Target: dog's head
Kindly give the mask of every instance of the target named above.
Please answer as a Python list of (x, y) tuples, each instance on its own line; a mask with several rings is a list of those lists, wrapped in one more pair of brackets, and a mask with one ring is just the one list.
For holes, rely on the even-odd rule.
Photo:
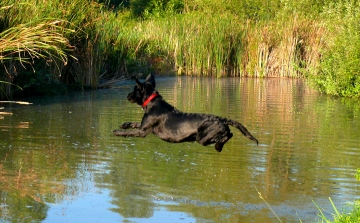
[(156, 92), (155, 89), (155, 87), (156, 85), (154, 76), (151, 74), (149, 74), (146, 79), (144, 83), (142, 83), (135, 77), (132, 78), (135, 79), (136, 83), (133, 92), (129, 93), (127, 97), (128, 100), (132, 103), (136, 103), (140, 105), (144, 105), (143, 104), (152, 94)]

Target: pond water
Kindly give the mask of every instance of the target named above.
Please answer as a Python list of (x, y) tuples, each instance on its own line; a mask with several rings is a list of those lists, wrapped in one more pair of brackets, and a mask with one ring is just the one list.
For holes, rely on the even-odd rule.
[(301, 79), (273, 79), (168, 77), (157, 79), (157, 88), (167, 101), (183, 111), (214, 114), (240, 121), (260, 141), (258, 146), (246, 138), (235, 128), (231, 128), (234, 136), (225, 146), (221, 153), (216, 152), (213, 145), (204, 147), (196, 143), (170, 144), (152, 135), (142, 138), (125, 138), (113, 136), (112, 131), (125, 121), (136, 121), (141, 119), (143, 113), (140, 107), (127, 101), (126, 96), (133, 88), (133, 81), (124, 82), (115, 89), (80, 92), (54, 97), (27, 98), (33, 105), (2, 105), (4, 111), (14, 114), (0, 116), (0, 222), (205, 222), (279, 222), (267, 203), (283, 222), (316, 222), (318, 211), (314, 202), (330, 216), (334, 211), (329, 200), (329, 196), (338, 208), (351, 207), (351, 203), (360, 198), (360, 184), (354, 177), (356, 169), (360, 167), (360, 101), (330, 97), (320, 94), (308, 87)]

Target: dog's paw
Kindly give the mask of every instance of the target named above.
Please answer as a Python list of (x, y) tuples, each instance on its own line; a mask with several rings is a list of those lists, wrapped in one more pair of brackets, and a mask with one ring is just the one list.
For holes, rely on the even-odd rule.
[(217, 152), (221, 152), (223, 148), (223, 145), (225, 144), (216, 143), (215, 146), (215, 148)]
[(121, 130), (113, 130), (113, 134), (117, 136), (123, 136), (124, 132)]
[(126, 129), (133, 128), (132, 125), (133, 127), (133, 123), (131, 122), (125, 122), (119, 126), (121, 129)]
[(140, 128), (140, 123), (134, 122), (126, 122), (121, 125), (120, 126), (121, 129), (127, 129), (131, 128), (133, 129)]
[[(132, 123), (130, 122), (126, 122), (124, 123), (119, 126), (121, 129), (125, 129), (132, 128), (131, 125), (132, 127)], [(113, 130), (116, 131), (118, 130)]]

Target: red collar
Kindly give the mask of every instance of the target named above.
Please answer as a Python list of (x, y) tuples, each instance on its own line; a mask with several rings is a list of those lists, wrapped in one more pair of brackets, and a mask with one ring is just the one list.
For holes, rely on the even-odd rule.
[(148, 97), (142, 105), (143, 108), (147, 106), (147, 105), (151, 100), (157, 96), (159, 95), (155, 93), (153, 93), (153, 94), (149, 96), (149, 99)]

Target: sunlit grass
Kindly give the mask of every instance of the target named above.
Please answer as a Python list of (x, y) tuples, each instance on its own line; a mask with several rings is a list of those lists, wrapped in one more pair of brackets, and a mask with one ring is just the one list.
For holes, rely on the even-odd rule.
[(359, 182), (360, 180), (360, 168), (358, 169), (357, 170), (355, 176), (355, 177)]
[[(111, 79), (128, 75), (155, 72), (166, 74), (209, 76), (293, 77), (304, 78), (311, 76), (313, 81), (320, 90), (327, 93), (343, 96), (355, 96), (360, 94), (360, 80), (357, 74), (359, 58), (358, 34), (359, 3), (351, 1), (331, 4), (312, 1), (301, 2), (289, 1), (284, 5), (283, 1), (277, 1), (270, 5), (260, 1), (248, 1), (237, 4), (233, 1), (210, 2), (206, 1), (184, 2), (184, 11), (156, 8), (153, 15), (150, 10), (143, 19), (134, 18), (130, 9), (115, 12), (95, 1), (69, 0), (39, 1), (33, 0), (5, 0), (0, 2), (0, 19), (1, 37), (0, 60), (4, 63), (6, 68), (13, 65), (9, 61), (21, 61), (22, 65), (35, 59), (46, 65), (50, 60), (60, 62), (65, 66), (51, 65), (42, 67), (42, 73), (54, 74), (62, 83), (83, 85), (96, 88), (101, 78)], [(73, 51), (67, 52), (71, 44)]]
[[(309, 71), (317, 69), (319, 61), (322, 44), (321, 38), (325, 31), (323, 24), (295, 16), (285, 21), (277, 20), (266, 23), (255, 23), (249, 20), (244, 21), (230, 13), (219, 14), (195, 13), (188, 13), (184, 15), (175, 15), (169, 18), (155, 18), (130, 25), (132, 29), (120, 28), (122, 39), (127, 40), (129, 55), (139, 55), (141, 51), (147, 52), (148, 56), (161, 56), (172, 63), (174, 73), (179, 74), (222, 77), (227, 76), (279, 77), (305, 77)], [(122, 28), (122, 17), (115, 21), (121, 23), (117, 26)], [(115, 45), (122, 45), (119, 40)]]
[(268, 203), (262, 195), (261, 192), (260, 193), (256, 187), (255, 188), (258, 193), (259, 197), (259, 198), (263, 200), (266, 204), (268, 207), (272, 212), (280, 223), (282, 223), (282, 222), (281, 220), (275, 212)]
[(333, 202), (331, 198), (329, 198), (329, 200), (332, 206), (333, 210), (334, 213), (331, 213), (333, 219), (329, 219), (324, 213), (324, 210), (323, 210), (314, 202), (319, 212), (319, 214), (320, 220), (317, 222), (320, 223), (359, 223), (360, 221), (360, 204), (357, 200), (353, 206), (353, 207), (351, 211), (339, 211), (338, 209)]
[[(25, 72), (30, 66), (36, 74), (37, 79), (45, 79), (40, 77), (49, 74), (56, 78), (57, 83), (58, 81), (68, 84), (78, 84), (96, 87), (97, 85), (102, 55), (99, 49), (99, 30), (95, 27), (101, 16), (102, 5), (92, 1), (82, 1), (78, 0), (74, 1), (66, 0), (44, 1), (40, 3), (34, 0), (5, 0), (0, 2), (0, 60), (5, 74), (1, 78), (7, 82), (13, 82), (15, 75), (18, 81), (24, 78), (23, 82), (26, 82)], [(9, 94), (12, 92), (7, 90), (5, 94)]]
[[(315, 222), (318, 223), (359, 223), (360, 221), (360, 202), (358, 201), (357, 200), (353, 206), (351, 211), (339, 211), (338, 209), (333, 202), (331, 198), (329, 198), (329, 200), (331, 204), (333, 209), (333, 213), (329, 211), (327, 212), (333, 217), (329, 218), (325, 213), (325, 211), (314, 202), (314, 203), (316, 207), (319, 212), (318, 217), (320, 218)], [(282, 223), (281, 219), (279, 217), (276, 213), (271, 207), (270, 205), (262, 195), (256, 188), (257, 191), (260, 199), (262, 199), (277, 219), (278, 222)], [(302, 221), (300, 218), (299, 221), (301, 223)]]
[[(313, 201), (316, 207), (319, 212), (318, 215), (319, 219), (318, 219), (317, 223), (359, 223), (360, 221), (360, 202), (359, 200), (355, 201), (350, 211), (348, 210), (342, 210), (340, 211), (335, 205), (331, 198), (329, 196), (329, 201), (333, 209), (332, 211), (325, 210)], [(258, 190), (255, 186), (256, 191), (258, 192), (259, 198), (263, 200), (268, 207), (275, 216), (279, 222), (283, 222), (281, 220), (276, 213), (271, 207), (270, 205)], [(357, 171), (355, 175), (355, 177), (359, 182), (360, 180), (360, 169), (357, 169)], [(331, 215), (331, 219), (327, 216)], [(298, 222), (302, 222), (300, 218)], [(326, 214), (327, 212), (329, 214), (327, 215)]]
[[(44, 59), (55, 58), (66, 64), (68, 59), (65, 49), (70, 47), (68, 39), (63, 36), (64, 30), (60, 24), (65, 21), (46, 21), (48, 22), (32, 25), (31, 23), (27, 24), (22, 24), (8, 29), (0, 33), (0, 61), (13, 60), (17, 60), (22, 63), (24, 62), (29, 63), (31, 59), (40, 58)], [(73, 32), (69, 29), (66, 29), (67, 32)]]

